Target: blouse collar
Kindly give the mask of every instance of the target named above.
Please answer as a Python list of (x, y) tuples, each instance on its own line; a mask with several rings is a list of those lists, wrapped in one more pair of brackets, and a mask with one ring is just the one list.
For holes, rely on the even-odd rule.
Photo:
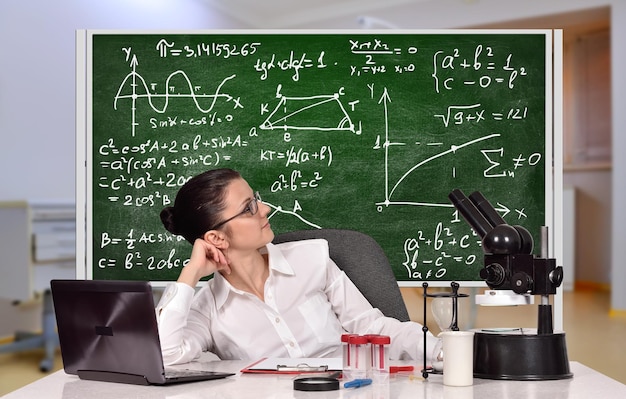
[[(270, 274), (270, 278), (275, 273), (280, 273), (286, 275), (295, 275), (295, 272), (279, 248), (275, 244), (269, 243), (259, 251), (263, 254), (268, 254), (268, 258)], [(219, 273), (215, 273), (211, 283), (216, 302), (217, 309), (220, 309), (226, 301), (230, 293), (242, 294), (242, 295), (247, 293), (234, 287)]]

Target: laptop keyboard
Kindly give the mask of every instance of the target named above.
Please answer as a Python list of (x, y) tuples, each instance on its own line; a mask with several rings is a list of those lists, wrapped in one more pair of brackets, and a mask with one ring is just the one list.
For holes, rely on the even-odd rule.
[(211, 374), (212, 372), (204, 370), (182, 369), (165, 369), (165, 378), (175, 378), (186, 377)]

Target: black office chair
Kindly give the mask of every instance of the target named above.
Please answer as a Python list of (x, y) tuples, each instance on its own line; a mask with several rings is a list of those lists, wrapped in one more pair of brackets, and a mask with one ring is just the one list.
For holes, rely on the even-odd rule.
[(372, 306), (381, 310), (384, 315), (395, 318), (401, 321), (409, 321), (409, 316), (398, 285), (387, 258), (383, 250), (373, 238), (363, 233), (351, 230), (331, 229), (319, 229), (315, 230), (298, 230), (277, 235), (273, 241), (276, 244), (285, 242), (321, 238), (328, 240), (330, 257), (348, 276), (368, 300)]

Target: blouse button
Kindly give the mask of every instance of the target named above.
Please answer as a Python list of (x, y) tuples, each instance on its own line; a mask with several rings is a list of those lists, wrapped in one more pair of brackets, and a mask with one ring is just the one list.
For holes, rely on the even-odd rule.
[(278, 317), (276, 317), (275, 322), (278, 323), (280, 322), (280, 318)]

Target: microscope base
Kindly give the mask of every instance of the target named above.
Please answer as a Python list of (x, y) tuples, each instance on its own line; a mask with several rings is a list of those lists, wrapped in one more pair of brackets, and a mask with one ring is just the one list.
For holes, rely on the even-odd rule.
[(564, 333), (539, 334), (533, 329), (495, 329), (493, 330), (475, 330), (474, 341), (474, 376), (478, 378), (502, 380), (551, 380), (572, 378), (573, 374), (570, 372)]

